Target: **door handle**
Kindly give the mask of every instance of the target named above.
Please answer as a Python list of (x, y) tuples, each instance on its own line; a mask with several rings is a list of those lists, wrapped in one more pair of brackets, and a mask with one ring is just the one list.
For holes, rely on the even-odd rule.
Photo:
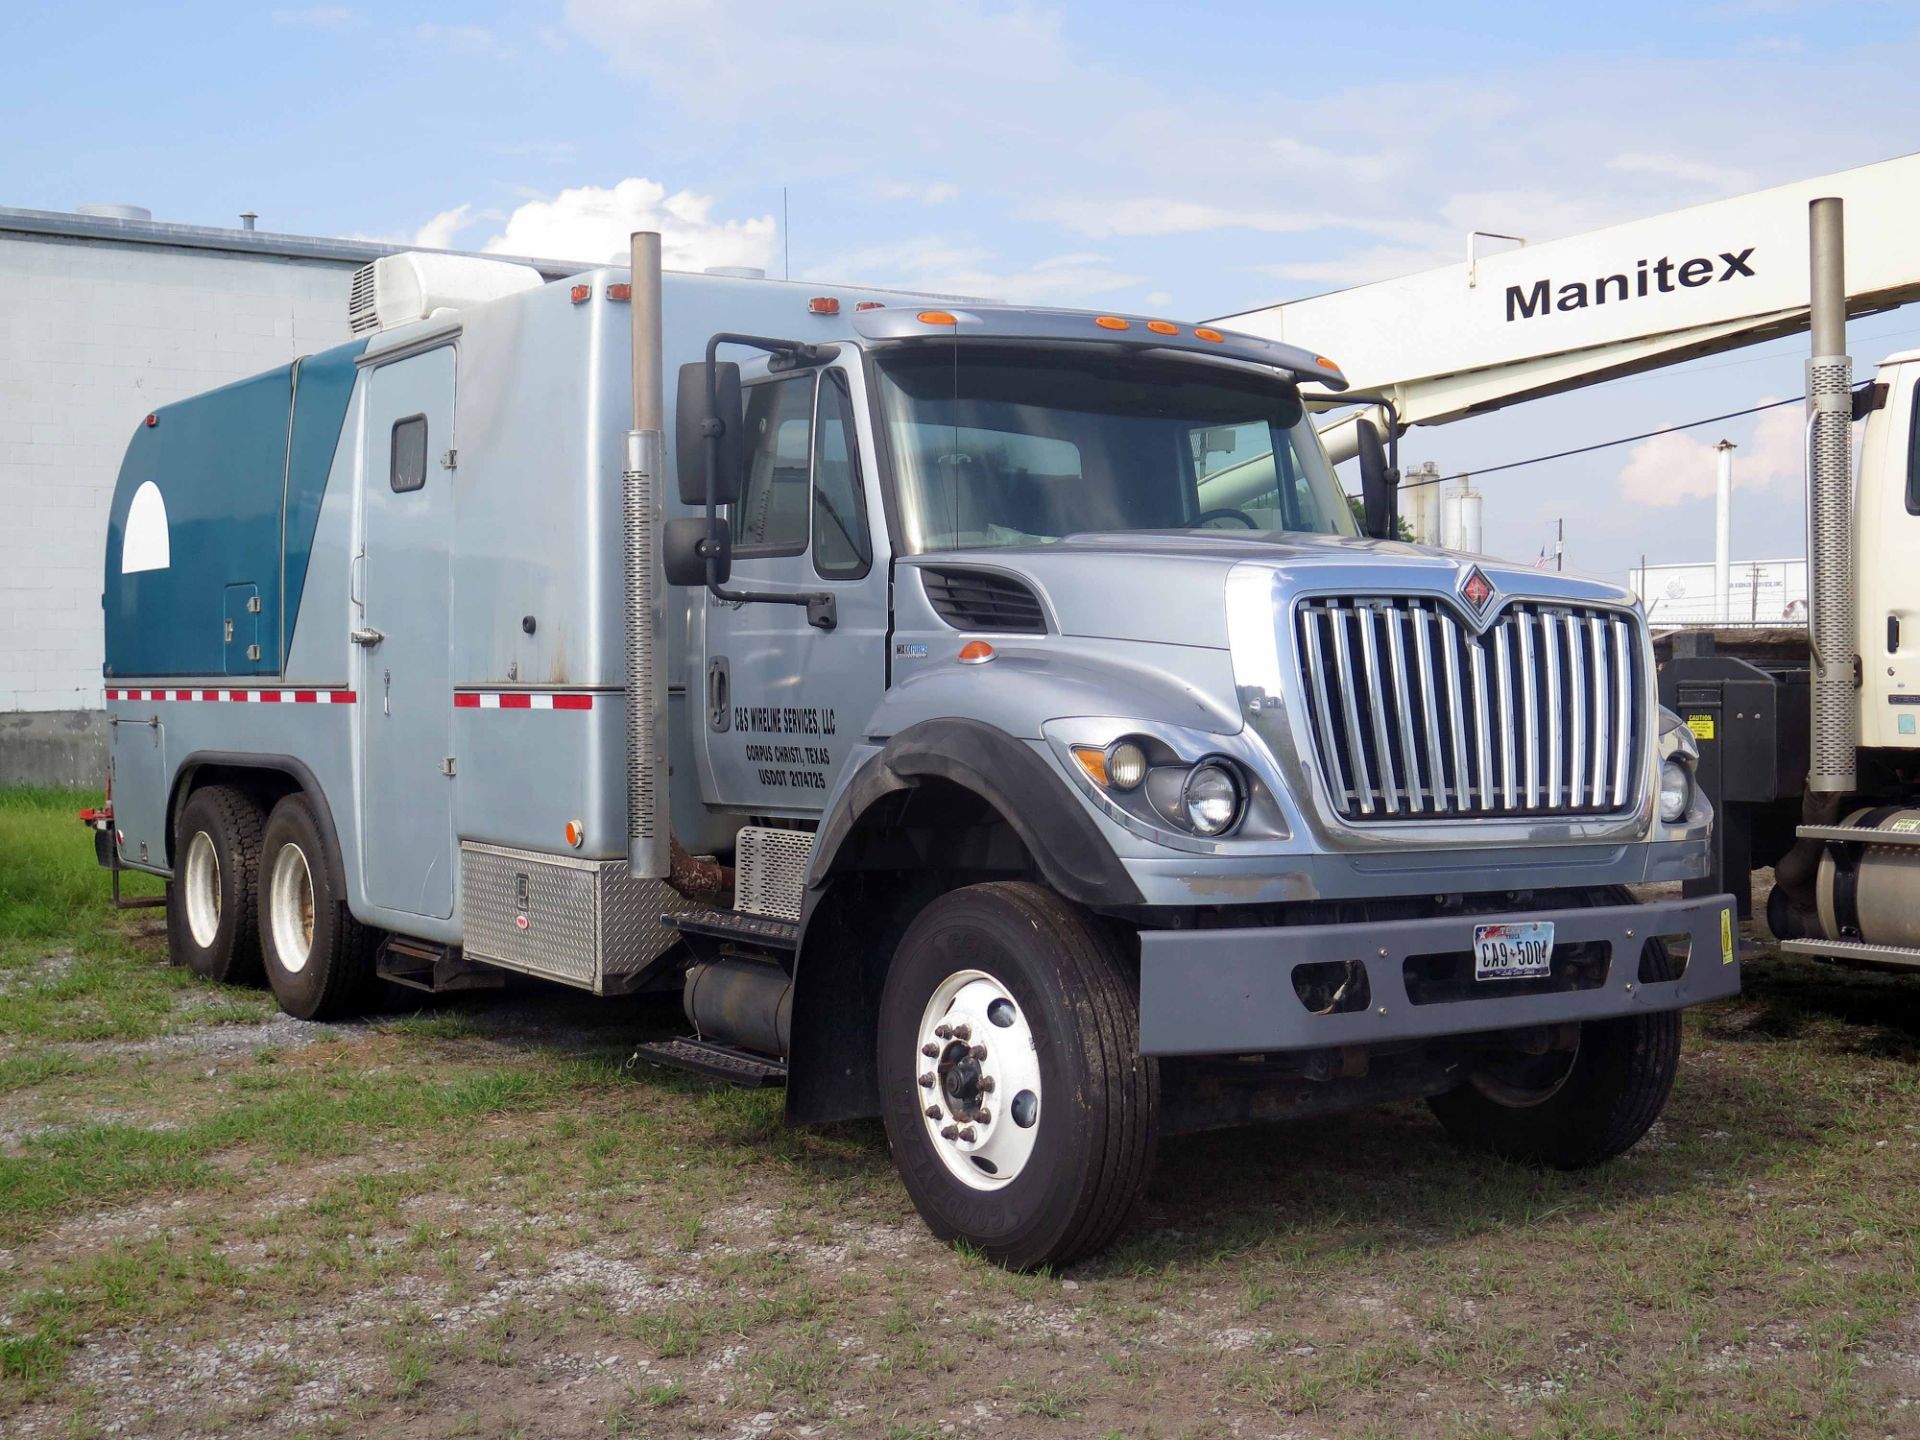
[(379, 645), (385, 638), (383, 632), (371, 627), (353, 629), (350, 633), (350, 639), (354, 644), (371, 648)]

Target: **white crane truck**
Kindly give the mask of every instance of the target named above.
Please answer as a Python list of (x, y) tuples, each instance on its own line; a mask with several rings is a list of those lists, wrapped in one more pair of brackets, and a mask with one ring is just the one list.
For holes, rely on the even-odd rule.
[[(1746, 914), (1755, 866), (1775, 866), (1767, 923), (1788, 952), (1880, 968), (1920, 969), (1920, 576), (1912, 560), (1920, 538), (1920, 350), (1886, 356), (1870, 383), (1854, 387), (1844, 321), (1920, 299), (1920, 156), (1908, 156), (1547, 243), (1480, 256), (1473, 236), (1465, 263), (1227, 318), (1216, 323), (1299, 344), (1339, 334), (1354, 383), (1389, 397), (1401, 424), (1437, 424), (1510, 404), (1811, 329), (1807, 425), (1809, 624), (1803, 633), (1702, 629), (1669, 637), (1660, 676), (1661, 700), (1685, 716), (1701, 752), (1700, 779), (1717, 808), (1711, 872), (1686, 886), (1691, 894), (1732, 891)], [(1335, 454), (1352, 450), (1356, 425), (1385, 423), (1362, 414), (1346, 417), (1323, 432)], [(1865, 424), (1854, 482), (1851, 430)]]
[[(1016, 1267), (1071, 1258), (1103, 1245), (1125, 1221), (1161, 1134), (1420, 1097), (1462, 1142), (1563, 1167), (1596, 1163), (1632, 1145), (1662, 1109), (1678, 1064), (1679, 1009), (1738, 989), (1728, 896), (1634, 905), (1624, 886), (1704, 874), (1710, 809), (1692, 781), (1692, 738), (1658, 708), (1644, 615), (1614, 587), (1395, 543), (1379, 447), (1365, 456), (1371, 534), (1359, 533), (1299, 393), (1345, 381), (1313, 351), (1156, 317), (957, 304), (866, 290), (660, 273), (657, 236), (635, 236), (633, 263), (542, 286), (530, 272), (418, 255), (380, 260), (356, 284), (355, 342), (150, 415), (128, 447), (106, 547), (106, 682), (114, 767), (102, 862), (167, 876), (173, 954), (210, 977), (264, 980), (293, 1015), (351, 1015), (381, 978), (434, 990), (492, 983), (515, 971), (609, 995), (677, 987), (693, 1033), (646, 1053), (739, 1082), (782, 1082), (795, 1123), (881, 1115), (904, 1183), (930, 1227)], [(677, 366), (675, 446), (663, 434), (670, 366)]]

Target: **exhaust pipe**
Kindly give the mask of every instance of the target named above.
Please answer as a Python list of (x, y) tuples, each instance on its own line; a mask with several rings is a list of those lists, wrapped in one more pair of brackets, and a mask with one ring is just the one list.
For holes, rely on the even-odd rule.
[(626, 653), (625, 711), (628, 873), (638, 879), (664, 879), (671, 873), (670, 820), (665, 763), (667, 733), (665, 664), (659, 649), (665, 638), (664, 593), (657, 541), (665, 498), (661, 241), (657, 232), (636, 232), (630, 236), (633, 428), (627, 433), (622, 484), (624, 547), (624, 609)]
[[(1839, 824), (1857, 780), (1859, 658), (1854, 623), (1851, 474), (1852, 362), (1846, 351), (1846, 307), (1843, 201), (1835, 196), (1810, 202), (1810, 310), (1811, 354), (1807, 364), (1807, 556), (1810, 569), (1809, 641), (1812, 659), (1810, 762), (1803, 803), (1804, 825)], [(1801, 838), (1776, 866), (1776, 885), (1768, 907), (1769, 927), (1781, 938), (1822, 935), (1816, 889), (1824, 842)]]

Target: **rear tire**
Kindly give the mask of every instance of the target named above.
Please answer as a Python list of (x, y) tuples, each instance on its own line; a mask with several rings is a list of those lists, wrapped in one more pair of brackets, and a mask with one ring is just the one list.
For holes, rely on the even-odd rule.
[[(1456, 1143), (1504, 1158), (1570, 1170), (1594, 1166), (1626, 1151), (1644, 1135), (1663, 1110), (1676, 1076), (1681, 1048), (1681, 1016), (1674, 1010), (1583, 1023), (1572, 1060), (1555, 1070), (1525, 1065), (1485, 1064), (1460, 1088), (1429, 1099), (1428, 1105)], [(1678, 973), (1663, 946), (1657, 951), (1661, 979)]]
[(1146, 1183), (1157, 1136), (1158, 1064), (1138, 1054), (1138, 998), (1132, 965), (1115, 930), (1037, 884), (996, 882), (968, 887), (936, 898), (907, 929), (886, 978), (879, 1014), (877, 1068), (890, 1146), (905, 1187), (926, 1223), (942, 1240), (965, 1240), (999, 1263), (1016, 1269), (1067, 1262), (1103, 1247), (1118, 1232)]
[(378, 993), (374, 962), (377, 934), (355, 920), (347, 906), (344, 880), (329, 859), (330, 851), (311, 806), (303, 795), (291, 794), (279, 801), (267, 822), (260, 864), (260, 924), (267, 981), (285, 1013), (306, 1020), (336, 1019), (358, 1014), (370, 1007)]
[(246, 793), (228, 786), (208, 785), (191, 793), (176, 822), (173, 881), (168, 888), (167, 923), (170, 959), (204, 978), (228, 985), (259, 985), (262, 975), (257, 879), (261, 852), (263, 817), (261, 807)]

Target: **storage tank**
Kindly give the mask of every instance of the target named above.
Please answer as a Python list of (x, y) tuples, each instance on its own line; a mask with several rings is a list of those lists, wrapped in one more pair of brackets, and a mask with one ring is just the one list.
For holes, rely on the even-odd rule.
[(1471, 487), (1469, 477), (1462, 475), (1457, 489), (1448, 490), (1442, 498), (1441, 530), (1443, 548), (1476, 554), (1484, 552), (1482, 521), (1482, 496)]

